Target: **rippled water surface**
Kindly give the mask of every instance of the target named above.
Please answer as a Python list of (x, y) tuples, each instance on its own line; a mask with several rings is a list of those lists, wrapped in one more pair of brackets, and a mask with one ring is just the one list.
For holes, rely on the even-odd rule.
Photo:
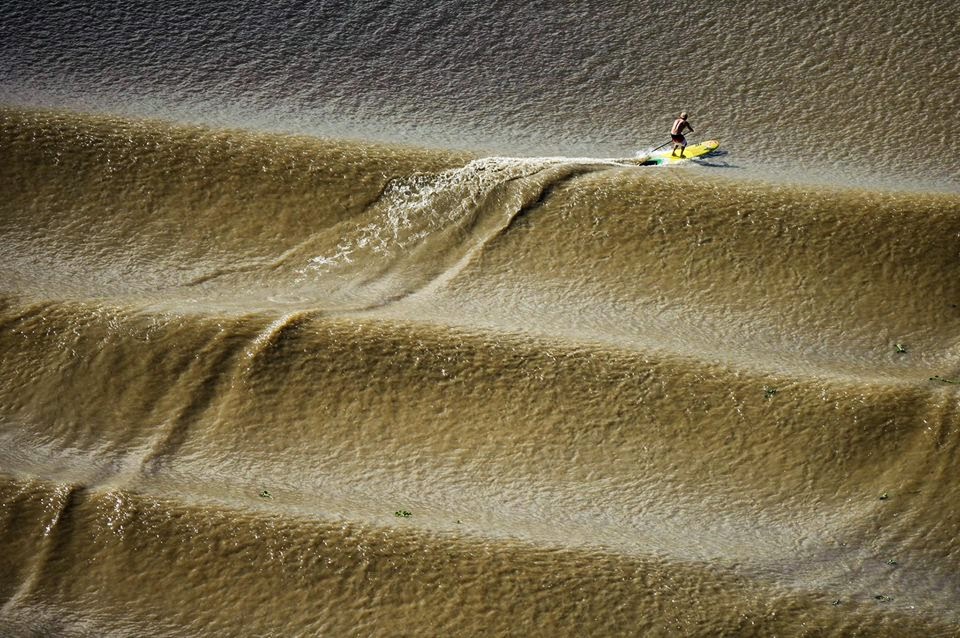
[[(953, 636), (960, 632), (960, 479), (960, 165), (950, 151), (960, 98), (958, 11), (952, 3), (579, 3), (392, 3), (8, 3), (0, 8), (0, 461), (0, 634), (16, 636), (403, 635), (776, 635)], [(640, 167), (632, 158), (662, 144), (678, 110), (690, 111), (694, 140), (721, 139), (721, 153), (676, 167)]]

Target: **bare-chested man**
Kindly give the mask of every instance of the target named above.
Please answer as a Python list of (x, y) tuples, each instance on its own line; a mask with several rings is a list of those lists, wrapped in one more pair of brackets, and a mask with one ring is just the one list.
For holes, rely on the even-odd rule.
[(671, 139), (673, 143), (673, 149), (670, 155), (674, 156), (678, 147), (680, 150), (680, 157), (684, 157), (684, 151), (687, 145), (686, 140), (683, 134), (685, 129), (694, 132), (694, 130), (687, 120), (687, 112), (681, 112), (679, 117), (675, 120), (671, 129)]

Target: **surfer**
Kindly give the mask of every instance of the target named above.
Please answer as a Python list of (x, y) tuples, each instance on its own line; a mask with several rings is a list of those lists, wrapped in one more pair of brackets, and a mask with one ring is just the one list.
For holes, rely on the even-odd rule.
[(673, 149), (670, 156), (675, 156), (678, 147), (680, 150), (680, 157), (684, 157), (684, 151), (687, 145), (686, 140), (683, 134), (685, 128), (693, 133), (694, 130), (687, 120), (687, 112), (681, 112), (678, 118), (675, 120), (671, 129), (671, 139), (673, 143)]

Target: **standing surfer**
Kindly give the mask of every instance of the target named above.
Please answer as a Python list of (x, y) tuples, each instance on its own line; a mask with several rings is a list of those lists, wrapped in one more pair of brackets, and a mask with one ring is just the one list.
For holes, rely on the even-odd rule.
[(684, 157), (684, 151), (687, 145), (686, 140), (683, 134), (684, 129), (694, 132), (694, 130), (687, 120), (687, 112), (681, 112), (679, 117), (675, 120), (671, 129), (671, 139), (673, 143), (673, 149), (670, 156), (675, 156), (677, 148), (680, 148), (680, 157)]

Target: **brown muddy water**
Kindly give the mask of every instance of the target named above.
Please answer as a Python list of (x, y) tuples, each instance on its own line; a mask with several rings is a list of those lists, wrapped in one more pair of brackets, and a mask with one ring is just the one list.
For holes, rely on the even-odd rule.
[[(0, 632), (10, 636), (640, 636), (960, 636), (960, 167), (948, 152), (959, 93), (957, 9), (948, 3), (816, 3), (788, 10), (766, 3), (579, 6), (429, 3), (414, 10), (390, 3), (275, 5), (252, 17), (230, 8), (66, 4), (5, 6), (0, 47), (11, 62), (0, 76)], [(676, 100), (673, 66), (700, 92), (684, 102), (726, 152), (690, 167), (640, 167), (619, 161), (662, 142)], [(669, 48), (674, 31), (715, 35), (697, 52)]]

